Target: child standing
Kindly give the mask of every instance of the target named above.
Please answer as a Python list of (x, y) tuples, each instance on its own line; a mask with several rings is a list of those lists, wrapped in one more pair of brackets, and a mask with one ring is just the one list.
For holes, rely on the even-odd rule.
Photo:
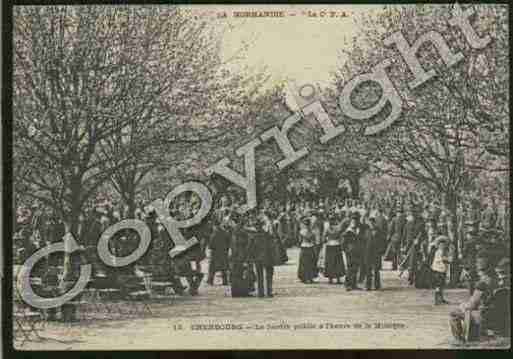
[(433, 272), (433, 282), (435, 286), (435, 294), (434, 292), (435, 305), (448, 304), (448, 302), (444, 299), (443, 295), (443, 291), (446, 280), (446, 276), (450, 260), (449, 259), (449, 237), (442, 235), (436, 239), (435, 244), (436, 248), (431, 268)]

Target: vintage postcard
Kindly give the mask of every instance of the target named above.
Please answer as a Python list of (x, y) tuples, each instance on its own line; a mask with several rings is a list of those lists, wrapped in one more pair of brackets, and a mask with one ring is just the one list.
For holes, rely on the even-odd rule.
[(11, 61), (4, 74), (11, 101), (3, 104), (4, 166), (10, 166), (11, 178), (4, 178), (4, 234), (10, 250), (5, 259), (6, 288), (9, 309), (4, 328), (5, 347), (21, 351), (76, 350), (435, 349), (510, 349), (510, 289), (509, 4), (311, 5), (12, 5), (11, 31), (4, 32), (5, 61)]

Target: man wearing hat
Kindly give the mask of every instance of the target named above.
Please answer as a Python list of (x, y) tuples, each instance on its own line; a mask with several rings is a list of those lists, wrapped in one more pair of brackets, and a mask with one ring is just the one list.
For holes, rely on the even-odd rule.
[(346, 255), (348, 263), (346, 279), (346, 290), (349, 291), (362, 289), (357, 286), (357, 275), (361, 265), (362, 257), (362, 247), (365, 241), (365, 238), (368, 234), (368, 226), (360, 222), (360, 214), (356, 211), (351, 214), (351, 221), (348, 227), (345, 231), (342, 237), (342, 247)]
[(211, 251), (207, 284), (214, 285), (214, 278), (216, 273), (220, 271), (222, 274), (222, 285), (228, 285), (228, 278), (227, 273), (229, 269), (229, 262), (228, 257), (230, 245), (230, 232), (229, 232), (226, 217), (219, 221), (217, 218), (214, 222), (211, 236), (209, 242), (209, 247)]
[(497, 335), (505, 337), (511, 337), (511, 307), (510, 282), (511, 275), (510, 258), (504, 256), (498, 263), (495, 268), (495, 272), (497, 277), (497, 288), (493, 294), (492, 302), (488, 311), (482, 316), (482, 324), (485, 328), (493, 331)]
[(408, 248), (407, 260), (403, 261), (401, 270), (406, 269), (403, 267), (407, 266), (408, 272), (408, 280), (411, 285), (415, 284), (416, 282), (419, 266), (419, 261), (421, 257), (421, 252), (422, 244), (427, 241), (427, 237), (425, 221), (421, 216), (420, 207), (416, 205), (412, 205), (410, 209), (410, 213), (407, 219), (405, 230), (405, 236)]
[(504, 254), (509, 252), (509, 249), (502, 240), (503, 233), (493, 228), (489, 228), (487, 229), (483, 228), (481, 232), (481, 237), (485, 244), (485, 247), (490, 254), (490, 258), (492, 265), (498, 264), (499, 260), (503, 258)]
[(480, 333), (476, 333), (474, 328), (479, 327), (481, 322), (481, 315), (483, 311), (486, 311), (494, 291), (497, 287), (493, 271), (493, 266), (490, 265), (489, 256), (487, 252), (480, 252), (477, 257), (476, 264), (477, 274), (479, 279), (476, 284), (474, 292), (468, 301), (461, 303), (459, 307), (450, 313), (450, 325), (453, 336), (458, 340), (463, 341), (467, 340), (471, 338), (479, 337)]
[(381, 260), (384, 249), (384, 237), (380, 235), (378, 225), (377, 225), (375, 216), (369, 216), (369, 223), (370, 225), (368, 235), (364, 244), (364, 252), (363, 259), (365, 271), (366, 283), (366, 290), (371, 290), (372, 286), (372, 282), (374, 282), (374, 289), (378, 291), (381, 287), (381, 276), (380, 278)]
[(254, 263), (256, 271), (256, 276), (258, 287), (258, 297), (262, 298), (266, 296), (271, 297), (273, 296), (273, 278), (275, 261), (273, 236), (265, 230), (268, 225), (263, 217), (253, 217), (250, 222), (250, 226), (247, 230), (249, 240), (248, 259), (250, 262)]

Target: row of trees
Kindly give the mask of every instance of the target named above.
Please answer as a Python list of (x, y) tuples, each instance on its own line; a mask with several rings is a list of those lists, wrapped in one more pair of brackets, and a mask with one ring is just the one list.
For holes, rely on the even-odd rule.
[[(416, 183), (429, 191), (441, 194), (447, 207), (456, 219), (456, 209), (463, 193), (475, 186), (480, 177), (499, 176), (506, 182), (509, 169), (509, 48), (508, 6), (500, 5), (476, 5), (471, 22), (479, 37), (490, 36), (491, 43), (482, 50), (472, 49), (458, 30), (447, 25), (454, 9), (452, 5), (440, 5), (388, 6), (376, 13), (369, 13), (355, 19), (355, 24), (361, 30), (356, 37), (347, 42), (342, 52), (344, 63), (334, 76), (333, 86), (326, 90), (327, 105), (335, 118), (346, 125), (350, 135), (337, 140), (343, 154), (368, 165), (372, 172)], [(370, 72), (372, 67), (385, 59), (391, 59), (393, 65), (388, 68), (389, 75), (405, 103), (400, 120), (383, 132), (373, 136), (363, 136), (363, 130), (368, 123), (361, 123), (347, 119), (337, 106), (338, 96), (347, 80), (361, 73)], [(433, 30), (441, 34), (454, 52), (462, 52), (465, 58), (456, 65), (449, 68), (445, 65), (433, 44), (426, 44), (419, 49), (417, 56), (426, 71), (434, 69), (438, 75), (425, 84), (412, 90), (407, 86), (413, 75), (394, 46), (385, 46), (382, 39), (399, 30), (412, 45), (422, 35)], [(355, 106), (366, 109), (381, 97), (380, 90), (371, 83), (359, 89), (352, 99)], [(380, 121), (380, 114), (370, 121)]]
[[(475, 189), (490, 178), (502, 178), (505, 183), (509, 168), (509, 46), (508, 7), (501, 5), (474, 5), (475, 14), (469, 20), (479, 36), (492, 38), (484, 49), (472, 49), (458, 28), (449, 26), (449, 21), (455, 10), (453, 5), (432, 5), (420, 5), (388, 6), (351, 18), (358, 32), (341, 47), (341, 67), (334, 73), (331, 86), (321, 89), (321, 99), (331, 118), (345, 125), (347, 132), (326, 144), (319, 143), (320, 130), (315, 122), (303, 121), (296, 125), (289, 135), (296, 149), (308, 145), (310, 153), (274, 179), (281, 188), (280, 179), (286, 180), (298, 172), (317, 172), (325, 188), (334, 188), (341, 178), (348, 179), (354, 193), (360, 193), (360, 180), (365, 174), (382, 175), (412, 182), (428, 191), (441, 194), (447, 206), (454, 215), (463, 192)], [(364, 136), (365, 127), (370, 125), (345, 117), (338, 104), (339, 96), (346, 83), (355, 76), (370, 72), (374, 66), (388, 58), (393, 64), (387, 70), (404, 102), (400, 120), (385, 131), (372, 136)], [(425, 70), (435, 70), (438, 75), (427, 83), (412, 90), (408, 87), (412, 74), (396, 48), (384, 45), (384, 39), (400, 30), (410, 44), (431, 30), (441, 34), (454, 53), (461, 52), (465, 58), (456, 65), (447, 68), (433, 43), (425, 43), (416, 54)], [(371, 82), (356, 89), (351, 100), (356, 107), (364, 109), (373, 105), (381, 96), (381, 89)], [(386, 109), (371, 119), (371, 123), (381, 122), (388, 113)], [(274, 162), (264, 156), (265, 162)]]
[[(134, 216), (136, 197), (145, 184), (152, 183), (168, 191), (166, 174), (184, 164), (190, 165), (190, 158), (208, 159), (222, 154), (228, 142), (255, 125), (255, 114), (281, 100), (279, 88), (264, 89), (267, 79), (265, 73), (233, 72), (228, 67), (245, 53), (243, 47), (229, 59), (222, 59), (220, 51), (223, 31), (229, 31), (228, 27), (214, 28), (207, 22), (193, 18), (178, 7), (128, 6), (84, 6), (78, 7), (50, 6), (46, 7), (18, 7), (14, 9), (13, 148), (14, 192), (18, 200), (36, 200), (52, 210), (63, 222), (67, 232), (76, 237), (80, 216), (102, 190), (115, 192), (129, 209), (130, 216)], [(184, 176), (190, 168), (175, 174)]]
[[(79, 214), (104, 186), (117, 193), (133, 215), (137, 193), (148, 186), (156, 197), (170, 189), (170, 180), (200, 173), (202, 169), (227, 154), (232, 158), (234, 149), (292, 114), (285, 104), (282, 88), (265, 86), (267, 77), (263, 72), (251, 75), (245, 70), (235, 74), (219, 56), (223, 29), (213, 28), (203, 21), (192, 18), (175, 7), (88, 7), (16, 7), (14, 17), (14, 168), (16, 192), (42, 201), (61, 217), (70, 233), (75, 233)], [(449, 208), (454, 211), (461, 192), (472, 185), (472, 180), (484, 174), (506, 174), (509, 169), (509, 75), (507, 6), (492, 5), (475, 6), (476, 14), (472, 21), (477, 33), (493, 38), (484, 50), (472, 50), (458, 31), (447, 25), (453, 7), (447, 5), (417, 5), (413, 6), (387, 6), (382, 10), (353, 18), (361, 32), (342, 47), (343, 66), (334, 74), (332, 86), (323, 90), (323, 102), (333, 120), (345, 124), (347, 132), (326, 144), (318, 143), (319, 129), (315, 122), (301, 121), (289, 133), (294, 147), (310, 146), (310, 154), (277, 175), (274, 164), (281, 154), (273, 140), (257, 149), (257, 182), (262, 188), (272, 180), (279, 189), (296, 171), (322, 172), (322, 188), (335, 187), (340, 178), (349, 178), (353, 192), (359, 193), (359, 177), (370, 171), (412, 181), (443, 195)], [(338, 97), (347, 80), (370, 69), (383, 59), (391, 59), (390, 76), (406, 104), (400, 121), (386, 131), (374, 136), (363, 136), (364, 124), (346, 118), (337, 105)], [(383, 45), (383, 38), (400, 30), (411, 44), (424, 33), (433, 30), (441, 33), (453, 49), (464, 54), (464, 61), (447, 69), (433, 46), (422, 47), (418, 53), (423, 67), (437, 70), (438, 76), (423, 86), (412, 90), (407, 87), (411, 74), (396, 49)], [(380, 97), (379, 90), (370, 84), (354, 95), (355, 104), (365, 109)], [(219, 189), (226, 188), (229, 183), (213, 175), (210, 184)], [(234, 170), (242, 171), (242, 160), (235, 159)], [(229, 61), (236, 61), (243, 51), (242, 47)]]

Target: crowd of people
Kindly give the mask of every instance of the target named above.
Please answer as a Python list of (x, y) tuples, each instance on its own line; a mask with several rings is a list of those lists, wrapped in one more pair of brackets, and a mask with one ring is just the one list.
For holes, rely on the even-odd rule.
[[(390, 261), (392, 270), (398, 270), (400, 277), (406, 273), (409, 284), (419, 288), (433, 288), (435, 305), (445, 304), (444, 288), (448, 283), (467, 286), (471, 300), (464, 308), (478, 312), (494, 291), (510, 283), (502, 277), (498, 282), (496, 273), (509, 273), (509, 211), (499, 213), (497, 202), (493, 198), (484, 203), (475, 200), (463, 201), (457, 210), (452, 212), (438, 199), (411, 193), (404, 194), (384, 193), (357, 199), (340, 196), (321, 198), (307, 201), (294, 198), (281, 203), (267, 198), (258, 208), (242, 214), (237, 210), (245, 201), (232, 195), (221, 196), (216, 208), (198, 225), (184, 230), (185, 238), (196, 237), (200, 243), (182, 257), (171, 259), (168, 253), (173, 244), (154, 208), (139, 203), (134, 216), (147, 222), (153, 240), (146, 254), (132, 265), (122, 268), (113, 268), (103, 265), (96, 255), (96, 244), (102, 232), (110, 225), (129, 216), (127, 208), (108, 203), (93, 207), (86, 216), (80, 216), (75, 236), (85, 249), (80, 257), (92, 263), (95, 275), (123, 278), (130, 273), (149, 272), (155, 277), (162, 277), (172, 282), (173, 291), (182, 295), (187, 288), (190, 295), (196, 295), (203, 278), (202, 261), (210, 254), (207, 283), (214, 286), (217, 272), (221, 274), (222, 284), (231, 286), (232, 297), (273, 296), (274, 267), (288, 262), (287, 248), (299, 247), (297, 277), (304, 285), (326, 280), (330, 284), (343, 285), (347, 291), (358, 290), (380, 290), (383, 285), (380, 274), (383, 261)], [(21, 262), (45, 244), (62, 240), (66, 227), (58, 218), (35, 203), (30, 209), (18, 210), (15, 240), (15, 261)], [(130, 255), (138, 246), (138, 238), (135, 232), (124, 230), (117, 233), (112, 242), (112, 252), (119, 257)], [(170, 215), (177, 219), (191, 218), (200, 206), (199, 199), (191, 196), (182, 198), (171, 206)], [(57, 254), (51, 256), (34, 270), (42, 276), (56, 271), (51, 269), (62, 265), (62, 257)], [(466, 310), (451, 313), (451, 324), (456, 337), (461, 337), (461, 320)]]

